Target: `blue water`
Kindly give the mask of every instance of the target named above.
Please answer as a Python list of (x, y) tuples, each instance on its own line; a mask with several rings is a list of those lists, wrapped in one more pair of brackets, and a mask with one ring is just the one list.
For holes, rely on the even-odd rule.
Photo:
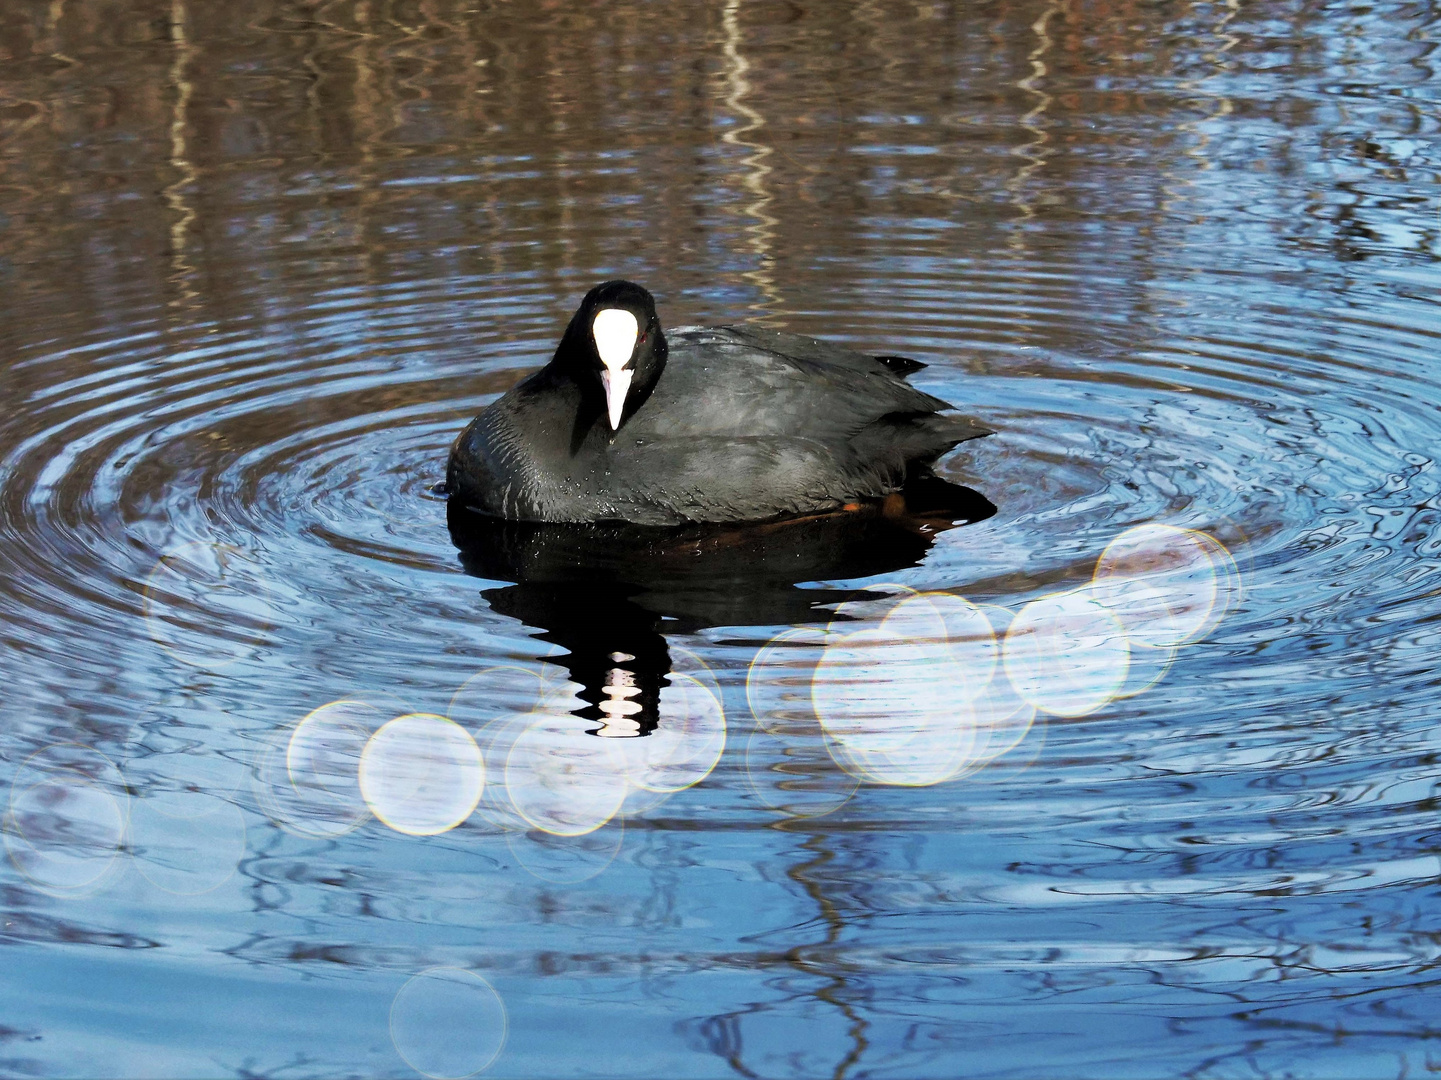
[[(1436, 1057), (1438, 682), (1441, 172), (1434, 7), (1418, 3), (606, 5), (66, 3), (0, 6), (0, 779), (2, 787), (0, 1074), (19, 1076), (1378, 1076), (1426, 1071)], [(449, 442), (473, 414), (545, 359), (586, 287), (621, 273), (649, 285), (667, 326), (754, 320), (928, 363), (912, 380), (997, 431), (942, 461), (939, 472), (996, 507), (957, 527), (826, 530), (631, 552), (603, 573), (528, 540), (477, 555), (457, 548), (438, 494)], [(655, 730), (625, 735), (624, 678), (638, 679)]]

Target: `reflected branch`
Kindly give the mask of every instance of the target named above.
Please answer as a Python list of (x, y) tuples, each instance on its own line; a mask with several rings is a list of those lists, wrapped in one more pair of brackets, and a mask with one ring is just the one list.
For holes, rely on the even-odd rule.
[(727, 0), (722, 21), (725, 37), (722, 51), (727, 63), (726, 80), (728, 92), (724, 100), (729, 109), (745, 119), (745, 125), (722, 134), (722, 141), (751, 151), (742, 161), (747, 170), (740, 181), (753, 198), (742, 210), (754, 221), (745, 227), (749, 247), (756, 258), (756, 268), (741, 275), (756, 285), (764, 299), (752, 308), (758, 312), (760, 322), (768, 316), (768, 309), (779, 302), (773, 274), (774, 258), (771, 247), (779, 220), (768, 212), (772, 197), (767, 190), (766, 181), (773, 169), (765, 161), (772, 153), (772, 147), (745, 137), (765, 126), (763, 114), (743, 102), (753, 89), (746, 76), (751, 66), (741, 53), (742, 35), (738, 16), (741, 0)]
[(198, 172), (190, 159), (187, 134), (189, 122), (188, 112), (193, 89), (187, 70), (195, 51), (189, 37), (187, 0), (172, 0), (169, 27), (170, 39), (175, 48), (168, 79), (176, 92), (169, 131), (170, 141), (169, 163), (178, 175), (177, 179), (163, 189), (165, 202), (174, 215), (170, 230), (171, 278), (181, 293), (171, 306), (192, 308), (200, 296), (191, 283), (196, 271), (187, 254), (189, 232), (196, 219), (196, 213), (188, 199), (188, 191), (198, 180)]
[(48, 55), (68, 66), (77, 66), (80, 62), (59, 50), (59, 25), (64, 12), (65, 0), (51, 0), (47, 13)]
[[(828, 984), (814, 992), (817, 999), (835, 1008), (845, 1017), (851, 1045), (832, 1073), (833, 1080), (842, 1080), (861, 1059), (870, 1044), (865, 1034), (870, 1025), (842, 995), (847, 987), (847, 978), (836, 963), (823, 965), (807, 959), (806, 953), (820, 945), (833, 957), (837, 951), (835, 947), (847, 922), (825, 891), (816, 873), (836, 859), (836, 853), (824, 843), (824, 833), (816, 831), (803, 841), (800, 848), (814, 854), (814, 858), (788, 869), (787, 875), (800, 886), (815, 904), (826, 929), (823, 941), (812, 945), (797, 945), (786, 952), (786, 960), (800, 972), (828, 980)], [(782, 819), (773, 826), (787, 832), (797, 823), (795, 819)]]
[[(1183, 150), (1185, 157), (1195, 164), (1199, 172), (1211, 171), (1212, 163), (1207, 150), (1211, 139), (1203, 125), (1230, 115), (1234, 107), (1230, 98), (1223, 94), (1214, 94), (1209, 97), (1199, 97), (1191, 103), (1203, 114), (1199, 121), (1185, 118), (1178, 119), (1176, 126), (1178, 131), (1194, 138), (1194, 143)], [(1201, 53), (1202, 59), (1213, 65), (1219, 75), (1226, 70), (1225, 54), (1239, 43), (1240, 38), (1229, 32), (1227, 27), (1239, 14), (1239, 0), (1225, 0), (1226, 10), (1213, 33), (1223, 42), (1216, 50)], [(1181, 187), (1194, 187), (1196, 183), (1177, 170), (1163, 166), (1160, 172), (1169, 185), (1173, 183)], [(1182, 80), (1179, 85), (1188, 92), (1205, 93), (1201, 89), (1202, 80)], [(1171, 200), (1168, 192), (1158, 209), (1163, 213), (1169, 213)]]
[(1030, 74), (1016, 83), (1017, 87), (1036, 98), (1034, 107), (1020, 118), (1019, 125), (1034, 137), (1030, 141), (1014, 149), (1013, 153), (1026, 161), (1007, 184), (1012, 194), (1012, 204), (1021, 211), (1023, 218), (1029, 219), (1035, 217), (1035, 210), (1026, 196), (1024, 188), (1031, 175), (1039, 169), (1050, 155), (1048, 132), (1038, 121), (1053, 101), (1053, 97), (1040, 87), (1048, 71), (1044, 58), (1054, 45), (1048, 30), (1048, 23), (1055, 15), (1064, 11), (1066, 0), (1050, 0), (1046, 9), (1030, 27), (1037, 39), (1037, 44), (1027, 57), (1031, 70)]

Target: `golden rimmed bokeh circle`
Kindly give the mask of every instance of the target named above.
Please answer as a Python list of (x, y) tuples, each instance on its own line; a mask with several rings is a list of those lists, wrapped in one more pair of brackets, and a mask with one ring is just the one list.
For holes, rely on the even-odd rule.
[[(918, 593), (893, 602), (876, 625), (831, 636), (817, 664), (812, 691), (813, 707), (837, 764), (860, 780), (900, 786), (927, 786), (950, 779), (968, 767), (973, 758), (977, 734), (969, 703), (989, 682), (995, 670), (994, 644), (988, 621), (975, 606), (948, 593)], [(956, 627), (962, 648), (953, 650), (947, 616)]]
[(358, 776), (361, 795), (376, 818), (395, 831), (415, 836), (437, 835), (459, 826), (472, 814), (482, 795), (485, 782), (484, 760), (473, 736), (449, 718), (433, 714), (413, 713), (392, 718), (370, 737), (360, 757)]
[(812, 700), (812, 685), (815, 668), (828, 635), (824, 629), (810, 627), (795, 627), (779, 633), (757, 651), (748, 668), (746, 682), (747, 705), (757, 724), (768, 730), (800, 722), (814, 722), (815, 715)]
[(1005, 635), (1003, 655), (1006, 675), (1019, 696), (1039, 710), (1058, 716), (1076, 718), (1095, 712), (1113, 700), (1125, 685), (1131, 648), (1125, 629), (1111, 609), (1095, 600), (1089, 589), (1081, 588), (1050, 594), (1027, 604), (1017, 612)]
[(1133, 646), (1156, 648), (1174, 647), (1199, 638), (1214, 624), (1213, 615), (1226, 609), (1233, 565), (1219, 542), (1195, 530), (1153, 523), (1128, 528), (1111, 541), (1099, 556), (1091, 585), (1092, 597), (1110, 609), (1125, 630)]

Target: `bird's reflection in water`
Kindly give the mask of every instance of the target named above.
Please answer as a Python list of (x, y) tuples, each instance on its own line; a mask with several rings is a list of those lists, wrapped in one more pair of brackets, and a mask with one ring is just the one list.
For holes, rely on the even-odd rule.
[(556, 659), (568, 669), (586, 705), (576, 714), (596, 723), (590, 733), (606, 737), (647, 736), (658, 726), (661, 687), (669, 685), (672, 662), (665, 635), (692, 633), (711, 626), (784, 625), (827, 620), (819, 606), (844, 601), (853, 591), (797, 587), (807, 582), (864, 578), (919, 564), (939, 532), (991, 516), (996, 507), (980, 493), (933, 477), (915, 481), (902, 496), (834, 514), (740, 526), (661, 529), (618, 524), (550, 525), (510, 522), (475, 514), (452, 501), (449, 512), (450, 531), (468, 573), (515, 583), (482, 593), (496, 611), (543, 631), (538, 635), (569, 653)]

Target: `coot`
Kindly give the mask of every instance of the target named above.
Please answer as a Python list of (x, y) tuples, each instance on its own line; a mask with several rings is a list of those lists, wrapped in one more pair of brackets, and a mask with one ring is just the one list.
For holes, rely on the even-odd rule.
[(633, 282), (605, 281), (586, 294), (549, 364), (496, 400), (460, 434), (451, 451), (446, 490), (465, 505), (498, 518), (540, 522), (618, 521), (665, 526), (697, 522), (743, 522), (863, 506), (899, 491), (955, 444), (990, 432), (964, 419), (939, 413), (950, 405), (905, 383), (905, 377), (925, 365), (902, 357), (868, 355), (799, 335), (748, 327), (679, 328), (663, 333), (651, 293)]

